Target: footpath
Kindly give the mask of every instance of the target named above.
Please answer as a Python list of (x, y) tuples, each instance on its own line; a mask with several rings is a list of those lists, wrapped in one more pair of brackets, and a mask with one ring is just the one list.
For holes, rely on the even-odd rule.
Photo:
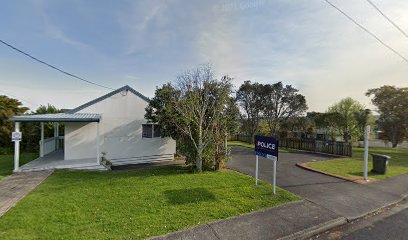
[(0, 181), (0, 217), (5, 214), (8, 210), (14, 206), (23, 198), (30, 192), (50, 175), (53, 171), (39, 171), (35, 172), (27, 172), (15, 173), (11, 175), (6, 177)]

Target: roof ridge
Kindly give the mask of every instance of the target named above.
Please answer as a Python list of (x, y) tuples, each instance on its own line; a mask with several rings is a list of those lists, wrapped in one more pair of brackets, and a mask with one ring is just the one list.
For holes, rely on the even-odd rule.
[(93, 105), (110, 97), (125, 90), (127, 90), (131, 92), (145, 101), (149, 103), (150, 99), (134, 89), (128, 85), (125, 85), (125, 86), (110, 92), (102, 96), (90, 101), (75, 108), (69, 111), (66, 112), (69, 113), (75, 113), (89, 106)]

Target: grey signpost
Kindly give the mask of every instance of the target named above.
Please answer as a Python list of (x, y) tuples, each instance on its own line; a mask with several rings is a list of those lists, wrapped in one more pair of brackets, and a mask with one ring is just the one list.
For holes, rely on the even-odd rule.
[(368, 124), (365, 129), (364, 147), (364, 157), (363, 172), (364, 180), (367, 181), (368, 181), (368, 153), (369, 143), (370, 131), (370, 127)]
[(255, 175), (256, 181), (256, 186), (258, 183), (258, 171), (259, 173), (258, 156), (260, 156), (269, 159), (273, 161), (273, 194), (276, 194), (276, 164), (278, 160), (278, 147), (279, 143), (278, 140), (272, 137), (259, 136), (255, 136), (255, 143), (256, 165), (256, 171)]
[(15, 145), (14, 154), (14, 172), (17, 172), (19, 169), (20, 148), (20, 142), (22, 139), (22, 134), (20, 131), (20, 124), (21, 123), (17, 122), (15, 124), (15, 132), (12, 132), (12, 134), (11, 138)]

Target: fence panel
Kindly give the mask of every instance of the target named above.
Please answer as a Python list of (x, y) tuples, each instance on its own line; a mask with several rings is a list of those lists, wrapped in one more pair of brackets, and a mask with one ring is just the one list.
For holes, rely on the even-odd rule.
[[(279, 139), (279, 148), (288, 148), (307, 151), (319, 153), (324, 153), (343, 156), (352, 156), (352, 144), (350, 143), (330, 141), (326, 141), (310, 139)], [(240, 141), (248, 143), (251, 143), (251, 136), (243, 135), (234, 135), (228, 137), (228, 141)]]

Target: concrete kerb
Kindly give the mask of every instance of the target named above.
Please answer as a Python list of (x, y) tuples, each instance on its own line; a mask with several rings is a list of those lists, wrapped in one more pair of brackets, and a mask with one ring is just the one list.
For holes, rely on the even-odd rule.
[(322, 233), (329, 230), (357, 220), (362, 219), (370, 215), (372, 215), (385, 209), (393, 207), (401, 202), (408, 200), (408, 193), (403, 195), (401, 199), (397, 201), (369, 212), (361, 215), (360, 216), (351, 218), (341, 217), (331, 220), (325, 223), (320, 224), (307, 229), (302, 230), (298, 232), (293, 233), (287, 236), (278, 239), (281, 240), (304, 239), (309, 238), (320, 233)]
[(184, 229), (173, 232), (168, 233), (163, 235), (155, 236), (154, 236), (150, 238), (147, 238), (152, 240), (155, 239), (159, 239), (164, 238), (171, 235), (176, 235), (185, 231), (200, 228), (203, 226), (209, 226), (210, 224), (214, 224), (232, 219), (249, 215), (251, 215), (264, 212), (272, 209), (277, 207), (288, 206), (299, 203), (304, 202), (304, 198), (300, 200), (294, 201), (269, 208), (251, 212), (245, 213), (239, 215), (226, 218), (213, 221), (195, 226), (195, 227)]
[(310, 163), (308, 162), (304, 163), (296, 163), (296, 167), (297, 166), (303, 169), (314, 172), (337, 178), (340, 179), (352, 182), (358, 184), (368, 184), (376, 181), (377, 180), (372, 180), (368, 182), (363, 179), (355, 179), (349, 178), (334, 174), (318, 170), (314, 168), (307, 166), (307, 163)]
[(281, 238), (278, 239), (281, 240), (303, 239), (311, 237), (315, 235), (333, 228), (338, 227), (347, 223), (348, 222), (346, 218), (344, 217), (341, 217), (337, 218), (321, 224), (296, 232)]
[(350, 222), (366, 217), (369, 215), (374, 214), (377, 212), (382, 211), (382, 210), (387, 208), (391, 208), (400, 203), (408, 199), (408, 193), (403, 195), (402, 196), (399, 200), (378, 208), (366, 213), (362, 214), (359, 216), (351, 218), (347, 218), (347, 221)]

